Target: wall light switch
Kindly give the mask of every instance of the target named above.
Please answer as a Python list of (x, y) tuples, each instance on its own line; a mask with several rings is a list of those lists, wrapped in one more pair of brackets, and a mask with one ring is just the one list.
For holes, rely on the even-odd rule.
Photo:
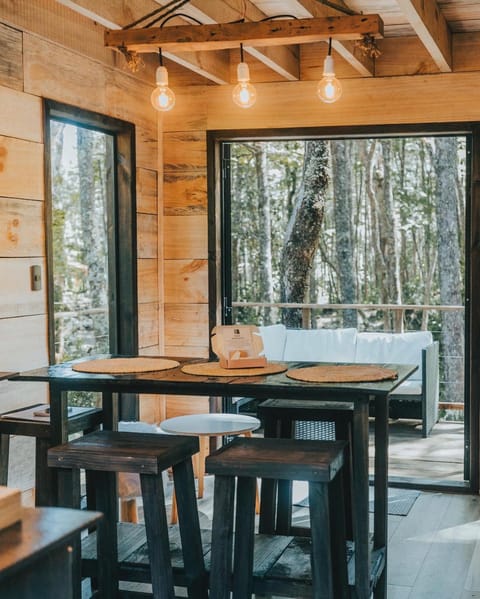
[(41, 266), (39, 265), (33, 265), (30, 267), (31, 275), (31, 290), (35, 291), (37, 290), (41, 290), (42, 286), (41, 273)]

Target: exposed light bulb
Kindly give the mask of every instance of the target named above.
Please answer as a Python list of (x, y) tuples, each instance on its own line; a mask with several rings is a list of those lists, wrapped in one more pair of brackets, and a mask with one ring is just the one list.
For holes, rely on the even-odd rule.
[(342, 94), (342, 88), (341, 84), (335, 75), (333, 58), (330, 54), (326, 56), (324, 63), (323, 77), (318, 84), (317, 93), (321, 100), (326, 103), (332, 103), (338, 100)]
[(151, 95), (151, 103), (154, 108), (159, 111), (169, 111), (175, 106), (175, 94), (168, 86), (168, 74), (167, 69), (163, 66), (159, 66), (156, 71), (156, 83), (157, 87), (154, 89)]
[(255, 104), (257, 97), (257, 93), (255, 87), (250, 82), (250, 77), (248, 65), (244, 62), (240, 62), (237, 67), (237, 77), (238, 83), (234, 88), (232, 94), (233, 100), (239, 107), (248, 108)]

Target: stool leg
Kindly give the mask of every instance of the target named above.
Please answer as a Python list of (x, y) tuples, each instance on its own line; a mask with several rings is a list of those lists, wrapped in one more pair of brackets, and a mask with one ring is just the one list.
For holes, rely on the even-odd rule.
[(53, 484), (54, 478), (57, 474), (53, 468), (49, 468), (47, 462), (47, 456), (48, 450), (51, 445), (49, 439), (41, 438), (37, 437), (35, 443), (35, 506), (37, 507), (55, 505), (55, 498), (50, 496), (48, 489), (55, 488)]
[[(266, 534), (273, 534), (275, 531), (276, 509), (277, 480), (272, 479), (263, 479), (261, 484), (260, 501), (259, 533)], [(277, 437), (277, 419), (266, 414), (264, 421), (264, 438)]]
[(254, 550), (255, 504), (256, 478), (239, 477), (237, 483), (237, 505), (235, 527), (235, 540), (233, 582), (232, 587), (233, 595), (233, 599), (246, 599), (251, 597), (253, 590), (253, 564)]
[(215, 475), (214, 490), (214, 505), (212, 525), (212, 532), (211, 555), (210, 599), (230, 599), (230, 585), (232, 562), (233, 518), (235, 480), (234, 476)]
[(185, 573), (188, 591), (188, 596), (192, 599), (206, 599), (208, 595), (208, 580), (205, 568), (197, 504), (195, 493), (195, 485), (191, 458), (177, 464), (173, 468), (174, 485), (178, 499), (178, 516)]
[(198, 456), (198, 466), (197, 470), (198, 488), (198, 498), (203, 498), (204, 492), (205, 463), (206, 458), (208, 453), (209, 443), (209, 437), (200, 435), (199, 438), (199, 446), (200, 450)]
[(332, 557), (330, 552), (331, 546), (330, 537), (331, 539), (328, 493), (328, 489), (326, 483), (321, 483), (309, 482), (309, 505), (312, 541), (311, 560), (313, 595), (314, 599), (326, 599), (333, 598), (332, 563)]
[(173, 583), (173, 577), (170, 558), (170, 551), (167, 520), (165, 505), (162, 476), (160, 472), (158, 475), (140, 474), (148, 550), (150, 561), (151, 577), (153, 597), (157, 599), (174, 599), (175, 595)]
[(96, 491), (96, 505), (98, 510), (104, 513), (104, 517), (99, 523), (97, 529), (97, 552), (99, 595), (103, 599), (116, 599), (118, 594), (117, 519), (117, 508), (116, 493), (111, 491), (116, 489), (116, 472), (89, 471), (89, 478)]
[(0, 437), (0, 485), (7, 486), (8, 482), (9, 451), (10, 439), (10, 434), (1, 434)]
[(348, 571), (346, 541), (347, 537), (346, 528), (347, 512), (350, 513), (350, 504), (346, 503), (346, 498), (344, 490), (344, 478), (340, 472), (329, 485), (329, 499), (332, 535), (331, 536), (331, 549), (333, 564), (333, 574), (334, 594), (335, 598), (346, 599), (349, 597), (348, 586)]

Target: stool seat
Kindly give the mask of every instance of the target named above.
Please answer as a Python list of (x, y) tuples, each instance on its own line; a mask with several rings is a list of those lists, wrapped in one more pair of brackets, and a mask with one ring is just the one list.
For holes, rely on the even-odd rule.
[(229, 444), (223, 447), (207, 458), (206, 463), (206, 468), (209, 473), (231, 475), (233, 470), (237, 476), (290, 480), (331, 482), (343, 465), (346, 443), (342, 441), (325, 442), (320, 448), (318, 441), (283, 439), (259, 438), (244, 439), (236, 438)]
[[(262, 578), (260, 590), (255, 589), (254, 572), (255, 523), (254, 514), (254, 494), (257, 476), (263, 479), (300, 480), (308, 481), (309, 491), (309, 510), (312, 529), (311, 540), (311, 593), (302, 596), (330, 599), (345, 599), (349, 596), (348, 589), (347, 558), (345, 526), (345, 506), (341, 474), (347, 442), (342, 441), (315, 441), (288, 439), (250, 438), (235, 438), (232, 442), (210, 455), (206, 461), (206, 471), (215, 474), (214, 501), (214, 510), (212, 523), (211, 572), (216, 574), (210, 578), (210, 599), (224, 599), (230, 596), (231, 590), (235, 599), (248, 599), (255, 593), (265, 594), (267, 581)], [(273, 592), (282, 596), (299, 597), (297, 580), (288, 581), (288, 575)], [(280, 560), (278, 564), (281, 571), (287, 565), (280, 566)]]
[(172, 418), (163, 421), (160, 425), (160, 429), (164, 432), (172, 434), (199, 436), (204, 435), (209, 436), (238, 435), (253, 431), (259, 428), (261, 424), (259, 419), (254, 417), (235, 414), (219, 413), (185, 415)]
[(130, 432), (108, 431), (104, 430), (91, 433), (75, 439), (68, 443), (50, 449), (48, 453), (48, 463), (49, 467), (74, 468), (118, 472), (133, 472), (145, 474), (159, 474), (164, 470), (184, 460), (186, 455), (190, 456), (198, 452), (198, 440), (186, 437), (178, 437)]
[(162, 472), (171, 467), (173, 472), (174, 482), (179, 498), (179, 524), (185, 570), (185, 584), (190, 598), (207, 599), (207, 583), (194, 487), (192, 457), (199, 449), (199, 439), (192, 437), (102, 430), (75, 439), (68, 443), (50, 449), (48, 453), (48, 466), (62, 469), (63, 474), (59, 483), (59, 504), (68, 507), (75, 507), (81, 469), (85, 469), (95, 489), (96, 508), (106, 516), (98, 531), (97, 543), (99, 594), (103, 599), (112, 599), (118, 597), (118, 549), (115, 492), (115, 477), (117, 472), (138, 473), (140, 478), (153, 595), (154, 599), (171, 599), (175, 598)]

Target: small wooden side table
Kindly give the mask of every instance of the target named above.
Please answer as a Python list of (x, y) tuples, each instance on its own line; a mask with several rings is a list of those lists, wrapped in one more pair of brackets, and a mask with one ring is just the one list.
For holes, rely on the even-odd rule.
[(64, 599), (71, 599), (75, 597), (73, 567), (73, 549), (76, 545), (77, 535), (83, 530), (96, 524), (103, 517), (100, 512), (59, 508), (24, 508), (22, 521), (12, 526), (0, 531), (0, 586), (2, 599), (37, 599), (41, 597), (56, 597)]

